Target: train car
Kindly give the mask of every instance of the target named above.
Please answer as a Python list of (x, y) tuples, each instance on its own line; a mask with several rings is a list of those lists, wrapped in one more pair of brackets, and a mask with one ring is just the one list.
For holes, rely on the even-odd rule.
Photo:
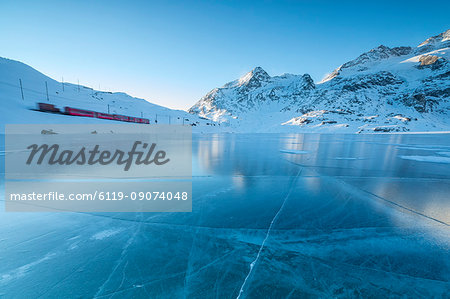
[(149, 119), (142, 118), (138, 118), (139, 122), (145, 124), (149, 124), (150, 123)]
[(67, 107), (64, 107), (64, 113), (70, 115), (76, 116), (91, 117), (96, 117), (96, 112), (88, 110), (78, 109), (69, 107), (65, 106)]
[(46, 103), (37, 103), (38, 109), (40, 111), (45, 112), (60, 113), (61, 111), (52, 104)]
[(135, 124), (136, 123), (142, 123), (142, 118), (136, 117), (134, 119)]
[(47, 103), (37, 103), (38, 111), (54, 113), (63, 113), (67, 115), (87, 117), (120, 121), (137, 123), (150, 124), (149, 119), (129, 116), (123, 115), (104, 113), (88, 110), (74, 108), (66, 106), (63, 111), (55, 107), (55, 105)]
[(136, 117), (134, 118), (134, 122), (139, 123), (145, 124), (149, 124), (150, 122), (148, 119)]
[(115, 120), (114, 115), (106, 113), (104, 113), (96, 112), (96, 117), (102, 119), (104, 119)]
[(129, 121), (129, 117), (127, 116), (114, 114), (114, 116), (113, 114), (114, 120), (121, 121), (129, 122), (127, 121)]

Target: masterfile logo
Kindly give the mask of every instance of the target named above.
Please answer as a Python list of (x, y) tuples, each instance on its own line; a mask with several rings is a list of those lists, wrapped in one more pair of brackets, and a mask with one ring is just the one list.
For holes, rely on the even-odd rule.
[(6, 125), (6, 131), (5, 188), (6, 192), (5, 201), (7, 211), (78, 211), (101, 212), (153, 212), (157, 211), (186, 212), (191, 211), (192, 189), (192, 132), (190, 126), (172, 125), (151, 126), (113, 124), (105, 125)]
[(5, 173), (7, 179), (52, 179), (75, 178), (79, 179), (116, 178), (180, 178), (191, 177), (192, 137), (192, 130), (190, 126), (174, 125), (113, 125), (6, 125), (6, 149), (9, 154), (6, 156)]
[[(135, 141), (130, 151), (126, 152), (119, 150), (112, 152), (108, 150), (100, 151), (100, 145), (94, 145), (92, 151), (83, 146), (77, 153), (69, 149), (61, 150), (60, 145), (56, 144), (51, 145), (45, 144), (39, 145), (34, 143), (26, 148), (32, 150), (26, 162), (27, 165), (34, 163), (41, 165), (44, 161), (51, 165), (73, 165), (71, 164), (84, 165), (86, 164), (91, 165), (107, 165), (115, 162), (118, 165), (124, 165), (124, 170), (128, 171), (133, 163), (137, 165), (148, 165), (152, 164), (159, 166), (167, 163), (171, 160), (166, 157), (166, 151), (162, 150), (156, 150), (157, 144), (155, 143), (150, 144), (140, 141)], [(138, 147), (142, 147), (142, 151), (138, 150)], [(35, 155), (37, 157), (34, 162)]]

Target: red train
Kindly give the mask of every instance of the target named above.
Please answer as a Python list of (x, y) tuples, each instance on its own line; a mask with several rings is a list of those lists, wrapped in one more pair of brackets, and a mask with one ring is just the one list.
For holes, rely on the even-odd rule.
[(88, 117), (113, 120), (127, 122), (139, 123), (148, 124), (150, 123), (149, 119), (122, 115), (114, 114), (103, 113), (89, 110), (80, 109), (69, 107), (64, 107), (64, 111), (62, 111), (58, 108), (56, 108), (53, 104), (43, 103), (38, 103), (38, 110), (44, 112), (56, 113), (60, 113), (68, 115)]

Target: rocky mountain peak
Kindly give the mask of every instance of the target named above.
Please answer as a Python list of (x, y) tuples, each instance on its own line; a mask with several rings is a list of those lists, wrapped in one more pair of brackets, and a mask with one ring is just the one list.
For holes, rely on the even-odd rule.
[(302, 80), (303, 78), (305, 88), (312, 89), (316, 88), (315, 87), (315, 84), (313, 79), (312, 78), (309, 74), (306, 74), (302, 75)]
[(396, 47), (392, 48), (382, 45), (381, 45), (369, 51), (362, 54), (357, 58), (342, 65), (342, 68), (348, 68), (357, 65), (364, 64), (368, 62), (379, 61), (377, 60), (387, 59), (394, 56), (401, 56), (406, 55), (411, 53), (412, 49), (411, 47)]
[(427, 39), (418, 46), (418, 47), (422, 47), (426, 45), (430, 45), (435, 44), (442, 42), (450, 41), (450, 29), (449, 29), (445, 31), (439, 34), (440, 35), (433, 36)]
[(371, 62), (378, 62), (387, 59), (391, 57), (397, 57), (405, 55), (412, 53), (413, 48), (403, 46), (391, 48), (384, 45), (381, 45), (369, 51), (362, 54), (355, 59), (345, 63), (326, 76), (320, 83), (323, 83), (331, 80), (341, 74), (342, 71), (346, 69), (354, 69), (358, 71), (366, 70), (368, 68), (364, 65)]
[(263, 68), (259, 67), (256, 67), (239, 79), (239, 86), (256, 87), (260, 87), (262, 82), (266, 82), (270, 80), (272, 78), (268, 74)]

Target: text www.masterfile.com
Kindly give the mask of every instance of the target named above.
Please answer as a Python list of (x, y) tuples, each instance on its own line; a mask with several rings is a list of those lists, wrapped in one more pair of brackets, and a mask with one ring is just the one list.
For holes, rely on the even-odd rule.
[(174, 192), (142, 191), (120, 192), (98, 191), (90, 193), (70, 193), (68, 194), (60, 192), (52, 192), (40, 193), (36, 192), (24, 193), (11, 193), (9, 199), (11, 201), (97, 201), (95, 200), (104, 201), (138, 200), (142, 201), (146, 200), (179, 201), (185, 201), (189, 199), (189, 192)]

